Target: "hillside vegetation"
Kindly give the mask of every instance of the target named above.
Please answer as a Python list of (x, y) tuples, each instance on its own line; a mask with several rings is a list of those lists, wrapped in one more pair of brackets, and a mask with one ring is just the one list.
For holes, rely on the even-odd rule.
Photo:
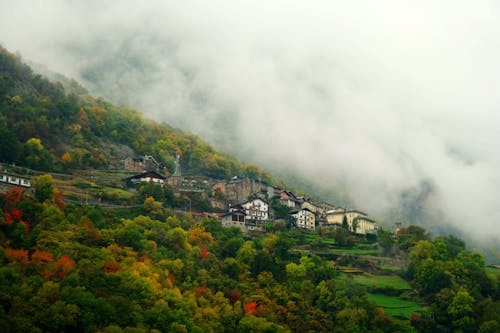
[(272, 183), (272, 178), (255, 165), (245, 165), (228, 155), (214, 149), (193, 134), (184, 133), (165, 124), (160, 124), (144, 118), (138, 111), (130, 109), (120, 109), (101, 99), (96, 99), (88, 95), (76, 95), (85, 91), (74, 83), (70, 94), (66, 93), (61, 83), (53, 83), (36, 74), (17, 57), (0, 47), (0, 145), (2, 149), (0, 160), (7, 162), (14, 162), (34, 169), (52, 171), (92, 168), (121, 168), (120, 159), (131, 157), (127, 153), (131, 148), (134, 154), (147, 154), (152, 155), (165, 165), (172, 173), (175, 153), (180, 148), (183, 153), (183, 167), (189, 172), (225, 179), (238, 175), (259, 179)]
[(468, 251), (464, 242), (452, 236), (431, 239), (423, 228), (415, 226), (400, 229), (396, 234), (380, 229), (375, 237), (357, 236), (342, 228), (323, 229), (319, 232), (290, 229), (283, 223), (274, 223), (267, 233), (259, 232), (243, 234), (239, 228), (222, 228), (219, 220), (207, 217), (195, 219), (192, 214), (173, 209), (168, 203), (176, 200), (168, 188), (150, 184), (139, 191), (133, 206), (109, 206), (69, 200), (93, 194), (128, 201), (131, 192), (113, 187), (122, 177), (99, 169), (120, 168), (120, 159), (131, 153), (154, 154), (172, 170), (172, 157), (179, 147), (184, 153), (183, 162), (190, 173), (225, 179), (237, 174), (273, 182), (270, 176), (254, 165), (245, 165), (205, 144), (197, 137), (145, 119), (137, 111), (119, 109), (104, 101), (85, 95), (67, 94), (61, 85), (49, 82), (36, 75), (15, 56), (2, 49), (0, 53), (0, 160), (36, 170), (72, 173), (69, 178), (55, 179), (47, 173), (31, 178), (31, 190), (10, 187), (0, 196), (0, 332), (370, 332), (500, 332), (500, 275), (496, 269), (486, 270), (482, 254)]

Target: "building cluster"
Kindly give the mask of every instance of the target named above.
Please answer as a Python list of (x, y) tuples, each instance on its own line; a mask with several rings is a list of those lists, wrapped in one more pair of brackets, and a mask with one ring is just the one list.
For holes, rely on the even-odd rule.
[(175, 166), (175, 173), (167, 177), (163, 175), (165, 168), (163, 164), (156, 161), (153, 156), (147, 155), (135, 157), (129, 157), (123, 161), (125, 170), (135, 172), (141, 172), (125, 179), (133, 184), (138, 184), (148, 182), (163, 186), (165, 183), (174, 188), (180, 187), (183, 181), (180, 168), (180, 150), (176, 153)]
[[(377, 227), (376, 222), (363, 212), (334, 206), (324, 202), (317, 202), (304, 196), (300, 196), (293, 193), (254, 179), (234, 177), (232, 180), (216, 182), (211, 188), (211, 195), (205, 196), (202, 190), (203, 199), (207, 199), (213, 209), (219, 211), (226, 211), (220, 217), (222, 227), (239, 227), (243, 232), (264, 230), (267, 225), (283, 219), (288, 222), (292, 222), (298, 228), (313, 230), (320, 228), (344, 228), (355, 234), (365, 235), (375, 233)], [(126, 179), (132, 183), (151, 182), (162, 186), (166, 184), (179, 191), (186, 191), (185, 184), (188, 181), (181, 176), (180, 163), (181, 152), (177, 152), (176, 156), (175, 173), (167, 177), (161, 174), (160, 165), (150, 156), (143, 156), (125, 160), (125, 169), (132, 171), (143, 171)], [(271, 202), (280, 204), (288, 209), (288, 216), (284, 219), (282, 215), (278, 219), (270, 204)]]
[(164, 168), (163, 164), (156, 161), (153, 156), (147, 155), (142, 156), (130, 157), (126, 158), (123, 162), (124, 162), (124, 166), (125, 170), (137, 172), (153, 171), (159, 173), (163, 172)]
[[(293, 192), (270, 187), (264, 183), (256, 184), (256, 180), (244, 179), (237, 182), (233, 180), (224, 185), (216, 184), (213, 190), (220, 191), (225, 188), (224, 194), (230, 194), (224, 199), (231, 201), (245, 195), (255, 198), (234, 204), (229, 202), (229, 210), (219, 218), (223, 227), (238, 227), (244, 232), (256, 230), (263, 231), (267, 223), (273, 223), (277, 220), (269, 202), (273, 201), (288, 208), (288, 221), (293, 221), (296, 227), (311, 230), (322, 228), (344, 228), (356, 234), (365, 235), (375, 233), (377, 226), (375, 221), (362, 212), (338, 207), (322, 202), (316, 202), (303, 196), (297, 196)], [(251, 189), (259, 190), (253, 193)]]

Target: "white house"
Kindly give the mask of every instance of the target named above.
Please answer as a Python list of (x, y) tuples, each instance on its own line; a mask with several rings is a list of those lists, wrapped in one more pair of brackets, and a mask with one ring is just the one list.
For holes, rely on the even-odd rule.
[(241, 209), (245, 212), (247, 220), (252, 220), (265, 221), (269, 219), (269, 206), (266, 202), (261, 199), (254, 199), (235, 206), (229, 209), (232, 211), (239, 209)]
[(6, 183), (12, 185), (20, 186), (29, 188), (30, 187), (31, 187), (30, 179), (26, 177), (18, 175), (4, 173), (0, 173), (0, 182)]
[(300, 208), (302, 209), (298, 209), (290, 211), (290, 215), (294, 218), (296, 219), (296, 223), (297, 227), (313, 230), (315, 229), (315, 214), (310, 209), (306, 208)]
[(163, 186), (165, 183), (166, 177), (154, 171), (147, 171), (149, 172), (144, 172), (144, 173), (129, 177), (126, 179), (128, 180), (135, 184), (140, 183), (146, 182), (150, 182)]

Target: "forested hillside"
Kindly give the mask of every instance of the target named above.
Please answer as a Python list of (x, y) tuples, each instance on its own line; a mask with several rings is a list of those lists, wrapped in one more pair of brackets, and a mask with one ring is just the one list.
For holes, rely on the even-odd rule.
[[(275, 222), (271, 232), (251, 232), (243, 234), (239, 228), (224, 228), (216, 218), (196, 218), (191, 214), (170, 209), (150, 192), (139, 205), (110, 207), (66, 201), (51, 175), (31, 177), (31, 190), (12, 187), (0, 195), (0, 332), (353, 332), (498, 332), (500, 328), (500, 275), (497, 269), (486, 270), (482, 254), (468, 251), (464, 242), (453, 236), (431, 238), (422, 227), (410, 226), (395, 233), (380, 229), (375, 237), (356, 235), (341, 227), (307, 232)], [(1, 160), (38, 170), (74, 172), (90, 169), (117, 167), (124, 151), (154, 154), (173, 171), (173, 155), (179, 148), (184, 152), (183, 162), (189, 172), (220, 178), (242, 175), (273, 182), (270, 176), (254, 165), (245, 165), (205, 144), (197, 137), (145, 119), (137, 111), (119, 109), (104, 101), (85, 95), (67, 94), (61, 84), (52, 83), (36, 75), (15, 56), (0, 49), (0, 134)], [(85, 92), (77, 87), (73, 92)]]
[(144, 118), (139, 112), (131, 109), (120, 109), (101, 99), (96, 99), (87, 95), (76, 95), (85, 91), (74, 82), (70, 93), (66, 93), (62, 84), (51, 82), (36, 74), (17, 57), (0, 47), (0, 145), (2, 149), (0, 160), (7, 162), (14, 162), (35, 169), (57, 171), (69, 170), (77, 168), (100, 168), (117, 167), (116, 162), (127, 156), (121, 150), (122, 146), (130, 147), (134, 153), (153, 155), (173, 173), (174, 153), (180, 148), (183, 152), (183, 167), (189, 171), (217, 178), (228, 178), (236, 175), (240, 175), (272, 182), (271, 177), (255, 165), (244, 165), (231, 156), (215, 150), (196, 136)]

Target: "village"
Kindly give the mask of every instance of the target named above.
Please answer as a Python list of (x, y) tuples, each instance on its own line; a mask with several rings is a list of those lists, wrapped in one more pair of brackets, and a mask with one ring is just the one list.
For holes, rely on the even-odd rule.
[[(315, 230), (325, 228), (343, 228), (355, 234), (367, 236), (375, 234), (377, 229), (377, 223), (365, 213), (357, 210), (340, 207), (324, 202), (315, 201), (308, 197), (296, 195), (291, 191), (273, 186), (261, 181), (244, 177), (235, 176), (230, 180), (220, 180), (208, 179), (200, 180), (195, 177), (183, 177), (180, 164), (181, 152), (177, 152), (175, 160), (175, 172), (168, 176), (162, 174), (163, 166), (149, 155), (125, 159), (124, 164), (125, 170), (140, 172), (126, 179), (132, 184), (153, 183), (162, 186), (166, 184), (172, 188), (175, 194), (179, 196), (186, 192), (197, 193), (207, 200), (215, 213), (201, 212), (190, 212), (196, 215), (209, 215), (218, 217), (223, 227), (238, 227), (245, 233), (249, 231), (265, 231), (269, 223), (281, 223), (290, 225), (294, 228), (300, 228), (308, 230)], [(286, 214), (276, 212), (272, 207), (277, 205), (287, 209)]]
[[(261, 232), (265, 231), (271, 226), (278, 224), (310, 231), (333, 228), (342, 228), (358, 235), (364, 236), (375, 235), (377, 228), (377, 223), (365, 213), (358, 210), (335, 206), (325, 202), (316, 201), (308, 197), (296, 194), (289, 190), (270, 185), (265, 182), (245, 177), (234, 176), (231, 180), (216, 179), (197, 175), (183, 175), (181, 169), (181, 152), (178, 151), (175, 158), (175, 169), (173, 173), (167, 175), (166, 168), (151, 155), (128, 157), (121, 161), (123, 167), (123, 171), (131, 175), (122, 179), (122, 188), (133, 190), (141, 185), (150, 183), (161, 187), (168, 186), (173, 190), (174, 195), (188, 201), (189, 205), (182, 209), (197, 217), (211, 216), (218, 218), (223, 228), (238, 227), (245, 233), (252, 231)], [(30, 189), (31, 184), (29, 176), (4, 171), (0, 171), (0, 186), (18, 186)], [(210, 209), (205, 211), (192, 210), (190, 198), (197, 198), (208, 203)], [(57, 179), (65, 175), (54, 174)], [(32, 170), (30, 173), (43, 174)], [(101, 204), (100, 199), (93, 204)]]

